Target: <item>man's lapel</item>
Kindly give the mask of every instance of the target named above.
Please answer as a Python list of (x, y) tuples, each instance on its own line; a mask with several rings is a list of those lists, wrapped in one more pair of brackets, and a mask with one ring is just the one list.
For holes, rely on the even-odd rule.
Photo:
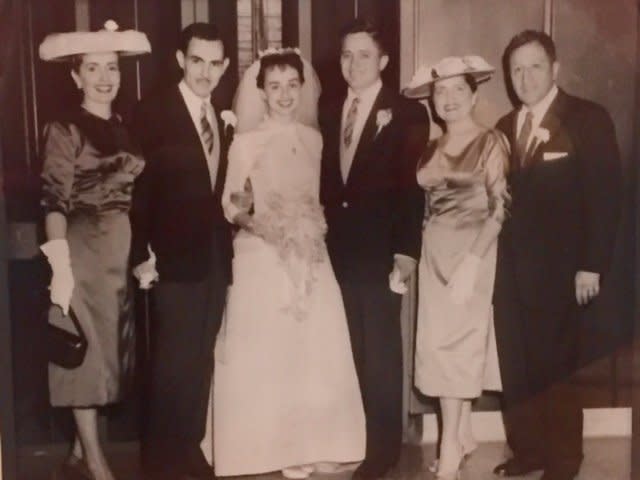
[(375, 142), (378, 132), (377, 117), (379, 110), (391, 109), (390, 96), (385, 87), (383, 86), (375, 100), (363, 128), (354, 156), (347, 180), (347, 182), (356, 175), (358, 170), (362, 168), (366, 160), (367, 154), (371, 146)]
[(327, 136), (324, 147), (328, 153), (324, 157), (330, 161), (327, 167), (332, 182), (335, 183), (335, 187), (340, 186), (344, 186), (344, 182), (341, 173), (341, 142), (342, 120), (342, 111), (346, 96), (339, 101), (333, 104), (327, 112), (327, 123), (324, 128)]
[[(182, 138), (186, 142), (194, 144), (201, 144), (200, 137), (191, 117), (184, 99), (177, 85), (173, 89), (173, 94), (171, 97), (171, 104), (170, 109), (173, 113), (171, 121), (174, 130), (178, 138)], [(202, 152), (203, 161), (207, 162), (205, 157), (204, 159), (204, 152)]]

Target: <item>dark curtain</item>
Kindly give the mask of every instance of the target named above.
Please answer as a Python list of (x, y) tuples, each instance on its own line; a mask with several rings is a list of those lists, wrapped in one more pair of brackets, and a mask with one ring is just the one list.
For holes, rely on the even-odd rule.
[[(12, 356), (11, 340), (12, 336), (9, 311), (8, 264), (8, 233), (6, 213), (3, 143), (4, 124), (6, 120), (6, 110), (0, 108), (0, 426), (2, 469), (0, 476), (8, 480), (15, 478), (16, 474), (15, 441), (15, 430), (13, 404)], [(0, 105), (7, 105), (6, 99), (8, 95), (7, 86), (8, 71), (17, 50), (19, 17), (19, 0), (0, 0)]]

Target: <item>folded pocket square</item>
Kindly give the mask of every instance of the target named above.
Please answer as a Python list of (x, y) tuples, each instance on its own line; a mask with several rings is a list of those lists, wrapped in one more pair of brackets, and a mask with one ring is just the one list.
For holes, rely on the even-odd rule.
[(568, 156), (568, 152), (544, 152), (543, 155), (543, 160), (546, 161), (550, 161), (560, 159)]

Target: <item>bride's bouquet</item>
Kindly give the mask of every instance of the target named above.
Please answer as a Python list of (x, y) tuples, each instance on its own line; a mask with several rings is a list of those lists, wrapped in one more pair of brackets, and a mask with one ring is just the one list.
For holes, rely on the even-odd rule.
[(305, 193), (286, 197), (276, 192), (272, 192), (265, 198), (265, 207), (253, 217), (253, 230), (274, 247), (291, 281), (293, 297), (286, 309), (300, 319), (305, 316), (308, 298), (312, 291), (316, 278), (316, 267), (325, 260), (327, 254), (324, 240), (327, 230), (327, 226), (322, 207), (314, 196)]

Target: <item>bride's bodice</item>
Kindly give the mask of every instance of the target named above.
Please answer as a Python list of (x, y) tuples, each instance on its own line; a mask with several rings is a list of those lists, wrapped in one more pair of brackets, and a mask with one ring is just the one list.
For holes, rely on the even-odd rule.
[(257, 129), (243, 134), (236, 135), (229, 151), (229, 166), (223, 196), (223, 205), (227, 218), (231, 221), (237, 213), (237, 209), (230, 200), (231, 194), (245, 190), (249, 180), (253, 193), (255, 213), (259, 213), (267, 206), (270, 197), (276, 194), (285, 200), (296, 201), (301, 198), (317, 202), (319, 189), (320, 165), (322, 142), (320, 134), (314, 129), (298, 123), (282, 124), (267, 120)]

